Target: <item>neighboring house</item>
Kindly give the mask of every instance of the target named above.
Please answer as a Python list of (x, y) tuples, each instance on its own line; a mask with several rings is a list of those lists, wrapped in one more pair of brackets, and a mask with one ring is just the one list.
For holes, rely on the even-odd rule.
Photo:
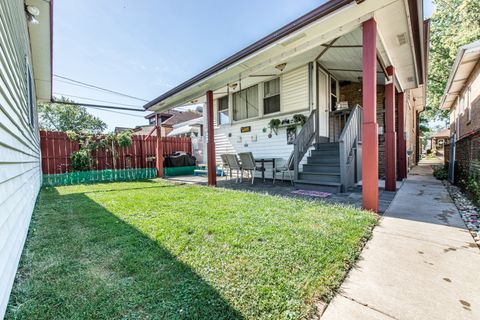
[(450, 171), (452, 181), (453, 168), (456, 163), (461, 170), (471, 173), (476, 170), (480, 170), (480, 40), (461, 47), (455, 61), (451, 71), (440, 107), (442, 110), (450, 110), (450, 127), (452, 138), (446, 158), (446, 162), (451, 166)]
[(439, 151), (443, 151), (445, 144), (450, 138), (450, 130), (449, 128), (445, 128), (435, 133), (431, 136), (430, 137), (430, 148), (433, 152), (433, 150)]
[(193, 119), (175, 124), (172, 127), (172, 131), (169, 132), (167, 136), (170, 137), (189, 137), (194, 136), (198, 137), (203, 135), (204, 118), (200, 116)]
[[(169, 133), (173, 130), (175, 125), (194, 119), (202, 117), (200, 116), (202, 115), (194, 112), (186, 111), (186, 112), (174, 110), (170, 110), (168, 111), (159, 113), (160, 126), (161, 130), (161, 135), (164, 137), (169, 136)], [(134, 130), (134, 134), (139, 135), (147, 135), (156, 124), (156, 112), (148, 114), (145, 118), (149, 121), (149, 125), (139, 126), (131, 130)], [(156, 136), (156, 131), (152, 135)]]
[[(374, 209), (377, 193), (378, 175), (383, 176), (388, 171), (389, 188), (396, 177), (405, 178), (407, 167), (415, 164), (418, 158), (418, 113), (423, 110), (425, 102), (425, 89), (428, 24), (423, 22), (422, 1), (408, 0), (331, 0), (312, 11), (158, 97), (144, 106), (147, 110), (160, 112), (195, 101), (205, 105), (207, 136), (215, 139), (209, 143), (209, 167), (219, 154), (252, 151), (255, 157), (271, 157), (288, 159), (295, 147), (295, 185), (299, 188), (332, 187), (335, 191), (344, 190), (363, 177), (364, 192), (370, 208)], [(292, 124), (293, 116), (300, 114), (309, 119), (303, 127)], [(269, 123), (273, 118), (283, 122), (278, 129), (270, 130)], [(367, 130), (362, 140), (360, 126), (362, 108), (354, 108), (358, 104), (363, 106), (363, 128)], [(398, 103), (392, 101), (394, 84)], [(209, 184), (216, 184), (213, 175), (209, 177)], [(362, 176), (362, 167), (368, 169), (368, 174)], [(399, 163), (397, 176), (395, 168), (397, 157)], [(386, 158), (389, 162), (388, 170), (384, 170)], [(400, 120), (395, 123), (395, 113)]]
[(52, 71), (51, 56), (52, 52), (51, 33), (51, 2), (43, 0), (2, 0), (0, 4), (0, 64), (1, 68), (0, 87), (0, 318), (3, 318), (27, 233), (32, 213), (42, 180), (40, 146), (37, 111), (37, 101), (51, 101), (51, 87)]

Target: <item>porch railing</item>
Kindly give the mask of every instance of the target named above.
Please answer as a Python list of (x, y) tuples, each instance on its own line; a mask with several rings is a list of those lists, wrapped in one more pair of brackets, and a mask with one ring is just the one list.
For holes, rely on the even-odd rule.
[(315, 136), (315, 124), (316, 110), (312, 110), (312, 111), (302, 128), (294, 142), (294, 178), (298, 180), (299, 174), (298, 176), (299, 170), (299, 165), (305, 155), (312, 144), (313, 140)]
[(362, 108), (360, 105), (356, 105), (350, 114), (339, 138), (340, 173), (341, 177), (342, 189), (344, 191), (354, 184), (359, 178), (359, 174), (354, 171), (359, 168), (357, 159), (361, 150), (360, 151), (362, 136), (361, 138)]

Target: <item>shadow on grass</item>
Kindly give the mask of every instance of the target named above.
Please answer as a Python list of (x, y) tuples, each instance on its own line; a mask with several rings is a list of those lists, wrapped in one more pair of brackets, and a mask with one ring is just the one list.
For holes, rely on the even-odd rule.
[(103, 319), (124, 318), (187, 319), (242, 319), (241, 314), (228, 304), (215, 289), (194, 272), (191, 268), (180, 261), (159, 244), (124, 222), (82, 193), (60, 195), (52, 188), (41, 192), (34, 214), (27, 242), (17, 275), (5, 319), (72, 319), (99, 318)]

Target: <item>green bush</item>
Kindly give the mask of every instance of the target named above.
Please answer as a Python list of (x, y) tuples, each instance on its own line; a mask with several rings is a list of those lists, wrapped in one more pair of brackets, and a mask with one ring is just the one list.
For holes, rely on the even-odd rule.
[(477, 173), (474, 173), (464, 180), (462, 182), (464, 183), (462, 183), (467, 194), (470, 198), (471, 200), (477, 204), (480, 204), (480, 184)]
[(81, 150), (74, 152), (70, 155), (71, 161), (71, 166), (74, 172), (75, 171), (83, 171), (90, 170), (92, 163), (92, 158), (90, 153), (89, 150), (85, 149), (81, 149)]
[(446, 180), (448, 177), (448, 169), (447, 171), (446, 167), (441, 167), (439, 166), (434, 168), (433, 175), (439, 180)]

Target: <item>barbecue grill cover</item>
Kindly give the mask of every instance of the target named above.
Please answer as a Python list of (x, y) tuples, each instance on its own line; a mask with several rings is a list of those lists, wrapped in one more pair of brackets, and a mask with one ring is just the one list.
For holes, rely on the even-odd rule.
[(196, 158), (193, 156), (189, 154), (182, 152), (177, 152), (172, 155), (166, 157), (164, 163), (164, 167), (178, 167), (191, 166), (195, 166), (196, 164)]

